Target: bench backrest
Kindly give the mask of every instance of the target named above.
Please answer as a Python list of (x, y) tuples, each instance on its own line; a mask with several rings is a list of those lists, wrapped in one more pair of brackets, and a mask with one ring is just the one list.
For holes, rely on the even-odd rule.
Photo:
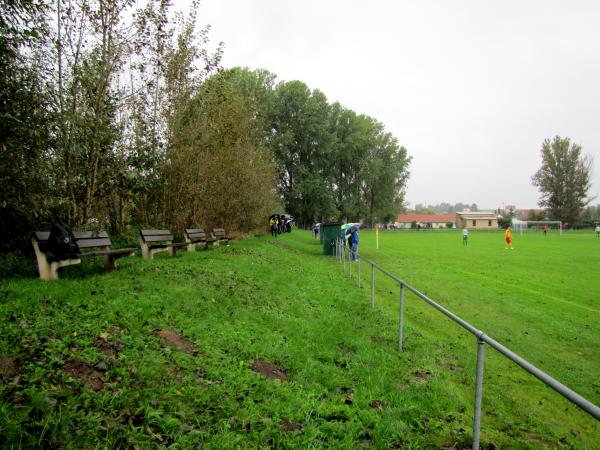
[(175, 240), (172, 234), (169, 230), (154, 230), (140, 230), (140, 235), (144, 242), (154, 242), (171, 241)]
[(190, 241), (195, 242), (201, 242), (206, 241), (206, 235), (205, 231), (201, 228), (197, 228), (199, 229), (186, 229), (185, 231), (186, 235)]
[[(98, 247), (110, 247), (112, 244), (107, 232), (103, 231), (98, 232), (92, 231), (74, 231), (73, 233), (80, 250)], [(42, 251), (45, 251), (48, 241), (50, 233), (49, 231), (40, 232), (39, 231), (34, 233), (34, 235), (39, 244)]]
[(213, 235), (218, 239), (227, 237), (225, 230), (222, 228), (214, 228), (213, 231)]

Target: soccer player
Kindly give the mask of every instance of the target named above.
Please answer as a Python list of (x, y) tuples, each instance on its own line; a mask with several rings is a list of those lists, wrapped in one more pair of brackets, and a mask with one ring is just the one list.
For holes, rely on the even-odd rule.
[(462, 242), (464, 247), (465, 246), (468, 245), (468, 229), (465, 227), (464, 227), (462, 232), (463, 238)]
[(600, 224), (596, 226), (595, 230), (597, 238), (600, 238)]
[(505, 249), (509, 249), (513, 250), (512, 244), (511, 231), (510, 226), (508, 226), (505, 232), (505, 237), (506, 245)]
[(546, 236), (547, 235), (548, 227), (547, 225), (544, 225), (543, 230), (544, 236)]

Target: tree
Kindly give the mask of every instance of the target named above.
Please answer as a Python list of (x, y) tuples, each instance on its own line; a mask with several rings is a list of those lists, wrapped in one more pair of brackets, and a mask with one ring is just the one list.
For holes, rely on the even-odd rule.
[(222, 226), (242, 231), (250, 231), (265, 223), (275, 204), (276, 175), (272, 156), (265, 146), (260, 130), (256, 126), (253, 115), (244, 98), (234, 90), (228, 79), (229, 72), (221, 72), (205, 81), (198, 92), (183, 110), (174, 117), (173, 136), (167, 152), (167, 168), (169, 225), (176, 230), (202, 225), (206, 227)]
[(301, 81), (281, 82), (275, 88), (270, 118), (271, 135), (268, 142), (274, 154), (278, 169), (278, 185), (287, 212), (296, 216), (299, 226), (309, 226), (317, 220), (335, 213), (335, 206), (330, 182), (332, 165), (331, 145), (333, 138), (328, 127), (329, 106), (324, 94), (317, 90), (312, 91)]
[(592, 158), (588, 155), (583, 156), (581, 146), (571, 143), (570, 139), (557, 136), (551, 141), (547, 139), (543, 142), (541, 151), (542, 167), (532, 176), (532, 183), (540, 189), (541, 198), (538, 204), (542, 207), (548, 208), (550, 219), (571, 223), (577, 223), (583, 208), (593, 200), (587, 197), (589, 189), (591, 185), (590, 178), (592, 163)]
[(0, 251), (10, 250), (17, 241), (25, 248), (30, 248), (28, 238), (31, 230), (48, 218), (51, 204), (49, 170), (47, 162), (47, 154), (51, 144), (52, 116), (49, 112), (47, 94), (39, 68), (39, 61), (36, 57), (46, 44), (47, 29), (46, 18), (47, 8), (42, 1), (16, 0), (2, 3), (0, 10), (0, 226), (3, 231), (0, 243)]

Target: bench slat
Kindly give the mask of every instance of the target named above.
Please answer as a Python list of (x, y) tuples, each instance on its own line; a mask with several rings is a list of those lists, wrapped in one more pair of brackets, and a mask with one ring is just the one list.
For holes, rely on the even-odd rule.
[[(78, 244), (81, 246), (80, 241), (84, 241), (92, 239), (104, 239), (108, 241), (108, 244), (95, 244), (98, 245), (111, 245), (107, 232), (79, 231), (74, 231), (73, 233)], [(35, 236), (38, 242), (45, 243), (48, 241), (50, 235), (50, 231), (39, 231), (34, 233)]]
[(187, 234), (201, 233), (205, 233), (204, 229), (200, 228), (198, 229), (187, 229), (185, 230)]
[(149, 236), (142, 236), (145, 242), (156, 242), (169, 241), (173, 241), (174, 239), (173, 235), (167, 234), (169, 235)]
[(110, 239), (106, 238), (96, 238), (94, 239), (81, 239), (76, 241), (80, 249), (85, 248), (97, 247), (106, 246), (110, 246), (112, 245)]
[(149, 230), (140, 230), (141, 235), (144, 236), (163, 235), (171, 235), (171, 232), (168, 230), (159, 230), (151, 229)]

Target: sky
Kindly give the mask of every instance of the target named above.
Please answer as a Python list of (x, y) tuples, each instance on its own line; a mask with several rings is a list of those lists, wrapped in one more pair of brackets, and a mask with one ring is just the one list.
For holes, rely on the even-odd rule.
[[(412, 157), (406, 198), (410, 205), (464, 202), (491, 209), (513, 204), (519, 209), (536, 208), (540, 193), (531, 183), (531, 177), (541, 165), (540, 150), (544, 139), (560, 135), (583, 147), (583, 153), (593, 156), (591, 196), (597, 196), (592, 205), (600, 202), (600, 1), (567, 1), (541, 0), (490, 2), (459, 0), (450, 1), (256, 0), (202, 0), (198, 9), (199, 25), (211, 24), (210, 41), (225, 43), (222, 66), (269, 69), (281, 81), (299, 80), (324, 93), (331, 104), (336, 101), (359, 114), (367, 114), (385, 125)], [(174, 0), (178, 10), (189, 0)]]

